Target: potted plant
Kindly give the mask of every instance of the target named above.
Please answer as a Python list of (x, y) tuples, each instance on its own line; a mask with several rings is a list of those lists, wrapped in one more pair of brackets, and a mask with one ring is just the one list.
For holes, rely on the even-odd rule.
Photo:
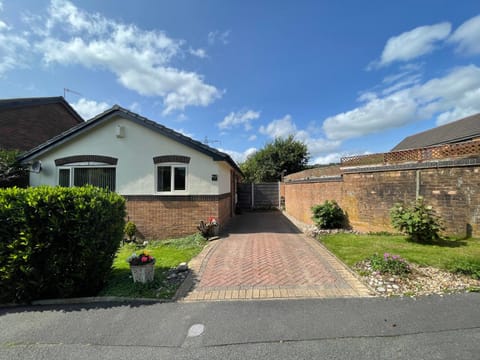
[(201, 233), (203, 237), (204, 237), (208, 240), (209, 238), (218, 236), (219, 232), (219, 225), (217, 221), (213, 216), (209, 217), (207, 222), (201, 221), (200, 220), (200, 224), (197, 228)]
[(146, 283), (152, 281), (154, 277), (155, 263), (155, 258), (150, 255), (147, 251), (143, 250), (140, 254), (134, 253), (126, 260), (130, 265), (131, 270), (134, 282)]
[(125, 237), (124, 241), (127, 242), (132, 242), (136, 241), (136, 226), (134, 222), (130, 221), (128, 221), (125, 225), (124, 231), (125, 235)]

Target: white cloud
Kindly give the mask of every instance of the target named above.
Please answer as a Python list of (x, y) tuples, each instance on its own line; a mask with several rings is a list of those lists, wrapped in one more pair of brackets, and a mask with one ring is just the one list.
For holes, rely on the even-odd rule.
[(274, 120), (266, 126), (261, 126), (259, 130), (261, 134), (263, 134), (273, 138), (282, 137), (280, 138), (286, 137), (290, 135), (294, 135), (297, 130), (296, 125), (293, 123), (291, 115), (287, 114), (282, 118)]
[(80, 98), (77, 102), (69, 104), (81, 115), (83, 119), (87, 120), (101, 113), (111, 107), (107, 103), (103, 102), (99, 102), (92, 100), (88, 100), (84, 98)]
[(253, 134), (254, 135), (249, 136), (248, 141), (255, 141), (257, 139), (257, 135)]
[(335, 153), (330, 153), (324, 156), (320, 156), (315, 158), (310, 161), (310, 163), (315, 164), (324, 164), (339, 163), (342, 156), (345, 156), (341, 153)]
[(260, 112), (251, 110), (246, 110), (248, 111), (232, 112), (225, 117), (221, 122), (217, 124), (220, 129), (229, 129), (236, 126), (240, 125), (244, 125), (245, 130), (251, 130), (252, 128), (251, 122), (259, 118), (260, 116)]
[[(18, 68), (22, 68), (27, 66), (28, 58), (25, 53), (30, 47), (29, 42), (24, 37), (16, 35), (8, 24), (0, 20), (0, 77), (8, 71)], [(0, 1), (0, 12), (2, 9), (2, 4)]]
[(414, 100), (410, 98), (406, 92), (403, 90), (383, 98), (374, 97), (362, 106), (346, 112), (335, 115), (326, 119), (323, 124), (323, 128), (328, 138), (334, 140), (342, 140), (360, 136), (384, 130), (386, 128), (397, 127), (416, 119), (416, 105)]
[(412, 30), (390, 38), (387, 42), (381, 56), (379, 63), (380, 66), (384, 66), (396, 61), (409, 61), (429, 53), (433, 51), (437, 42), (446, 39), (449, 35), (451, 31), (451, 24), (447, 22), (443, 22), (434, 25), (418, 27)]
[(125, 24), (108, 19), (98, 14), (88, 14), (67, 0), (53, 0), (49, 9), (49, 16), (46, 22), (46, 37), (36, 44), (36, 49), (42, 53), (44, 62), (48, 64), (56, 63), (64, 65), (75, 64), (91, 68), (100, 68), (113, 72), (123, 86), (145, 96), (158, 96), (163, 97), (164, 115), (177, 110), (183, 110), (188, 106), (207, 106), (222, 96), (222, 92), (205, 82), (201, 75), (176, 68), (171, 65), (174, 58), (182, 53), (183, 41), (169, 38), (165, 33), (155, 30), (143, 30), (132, 24)]
[(445, 124), (479, 113), (480, 111), (480, 106), (476, 106), (478, 107), (474, 107), (460, 108), (456, 107), (454, 108), (450, 111), (445, 112), (439, 115), (436, 122), (437, 126), (445, 125)]
[(128, 108), (129, 110), (136, 113), (140, 113), (141, 111), (141, 106), (138, 102), (134, 102), (132, 103), (128, 106)]
[(383, 95), (387, 95), (398, 91), (402, 89), (410, 87), (419, 83), (420, 83), (421, 79), (421, 75), (419, 74), (415, 74), (413, 75), (402, 77), (399, 81), (381, 91)]
[(247, 158), (249, 156), (256, 152), (257, 150), (256, 148), (252, 147), (253, 148), (249, 148), (243, 152), (241, 152), (230, 150), (220, 149), (218, 150), (228, 154), (236, 163), (240, 163), (244, 162)]
[(261, 126), (259, 130), (262, 134), (266, 135), (273, 139), (278, 137), (283, 138), (293, 135), (295, 139), (302, 142), (306, 145), (310, 155), (313, 158), (318, 156), (323, 153), (331, 151), (337, 148), (341, 145), (341, 142), (337, 140), (330, 140), (322, 138), (318, 138), (312, 137), (313, 129), (305, 130), (299, 130), (293, 120), (291, 116), (287, 114), (284, 118), (274, 120), (266, 126)]
[(453, 117), (469, 115), (480, 111), (480, 68), (474, 65), (454, 69), (449, 73), (442, 77), (432, 79), (422, 84), (416, 84), (382, 96), (372, 93), (367, 97), (363, 97), (365, 102), (360, 106), (352, 110), (327, 118), (323, 124), (323, 129), (329, 140), (343, 140), (382, 131), (387, 129), (399, 127), (405, 124), (437, 116), (439, 124), (452, 120)]
[(190, 48), (189, 51), (189, 53), (197, 57), (202, 58), (206, 58), (207, 56), (206, 50), (201, 48), (195, 49)]
[(480, 54), (480, 15), (478, 15), (466, 21), (456, 29), (452, 35), (449, 40), (452, 42), (457, 44), (457, 51), (468, 55), (473, 54)]
[(214, 45), (216, 43), (221, 43), (225, 45), (229, 43), (229, 40), (230, 30), (227, 30), (222, 32), (218, 30), (213, 31), (209, 32), (208, 37), (208, 42), (210, 45)]
[(193, 138), (194, 135), (192, 133), (188, 132), (183, 129), (172, 129), (175, 131), (187, 137), (192, 138)]

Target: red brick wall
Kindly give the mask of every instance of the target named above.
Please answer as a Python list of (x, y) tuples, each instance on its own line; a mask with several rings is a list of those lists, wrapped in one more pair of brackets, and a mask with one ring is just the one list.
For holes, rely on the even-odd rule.
[(416, 181), (415, 170), (399, 171), (368, 173), (344, 174), (344, 190), (342, 196), (341, 206), (347, 214), (352, 227), (360, 231), (392, 231), (390, 224), (390, 210), (395, 203), (414, 200), (416, 192)]
[(139, 196), (126, 196), (127, 215), (129, 220), (134, 222), (137, 226), (139, 236), (148, 239), (163, 239), (179, 237), (195, 233), (200, 220), (206, 221), (211, 216), (215, 217), (223, 227), (230, 219), (230, 208), (231, 198), (230, 193), (218, 196), (197, 196), (183, 197)]
[(317, 182), (285, 183), (285, 206), (286, 212), (302, 222), (309, 224), (313, 224), (312, 217), (311, 206), (322, 203), (327, 200), (336, 200), (342, 208), (343, 207), (342, 196), (343, 182), (339, 181), (333, 182)]
[[(322, 203), (326, 200), (336, 200), (348, 215), (350, 223), (354, 229), (361, 231), (392, 231), (390, 223), (390, 209), (398, 202), (413, 201), (416, 197), (416, 193), (424, 197), (427, 203), (431, 205), (443, 219), (448, 233), (458, 235), (465, 235), (469, 227), (473, 236), (480, 236), (480, 166), (476, 166), (394, 170), (390, 171), (347, 173), (343, 173), (343, 181), (329, 182), (294, 182), (285, 184), (286, 211), (291, 215), (302, 222), (311, 224), (311, 206)], [(418, 174), (418, 189), (417, 186), (417, 172)]]

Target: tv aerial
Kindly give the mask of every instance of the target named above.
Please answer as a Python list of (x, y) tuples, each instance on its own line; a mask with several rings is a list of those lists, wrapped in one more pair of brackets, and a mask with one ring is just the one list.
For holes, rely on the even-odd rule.
[(67, 93), (76, 94), (74, 95), (82, 96), (82, 94), (80, 94), (80, 93), (68, 88), (63, 88), (63, 96), (65, 100), (66, 98)]
[(211, 140), (207, 138), (209, 137), (205, 136), (203, 143), (207, 145), (209, 145), (215, 143), (221, 144), (221, 141), (219, 140)]

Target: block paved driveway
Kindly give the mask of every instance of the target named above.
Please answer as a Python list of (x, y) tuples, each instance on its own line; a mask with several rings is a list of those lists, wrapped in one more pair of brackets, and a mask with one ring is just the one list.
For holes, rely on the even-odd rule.
[(369, 290), (335, 257), (316, 241), (304, 235), (279, 211), (270, 212), (247, 212), (235, 217), (220, 239), (212, 241), (189, 265), (192, 271), (193, 286), (181, 299), (185, 301), (296, 298), (355, 297), (369, 297)]

